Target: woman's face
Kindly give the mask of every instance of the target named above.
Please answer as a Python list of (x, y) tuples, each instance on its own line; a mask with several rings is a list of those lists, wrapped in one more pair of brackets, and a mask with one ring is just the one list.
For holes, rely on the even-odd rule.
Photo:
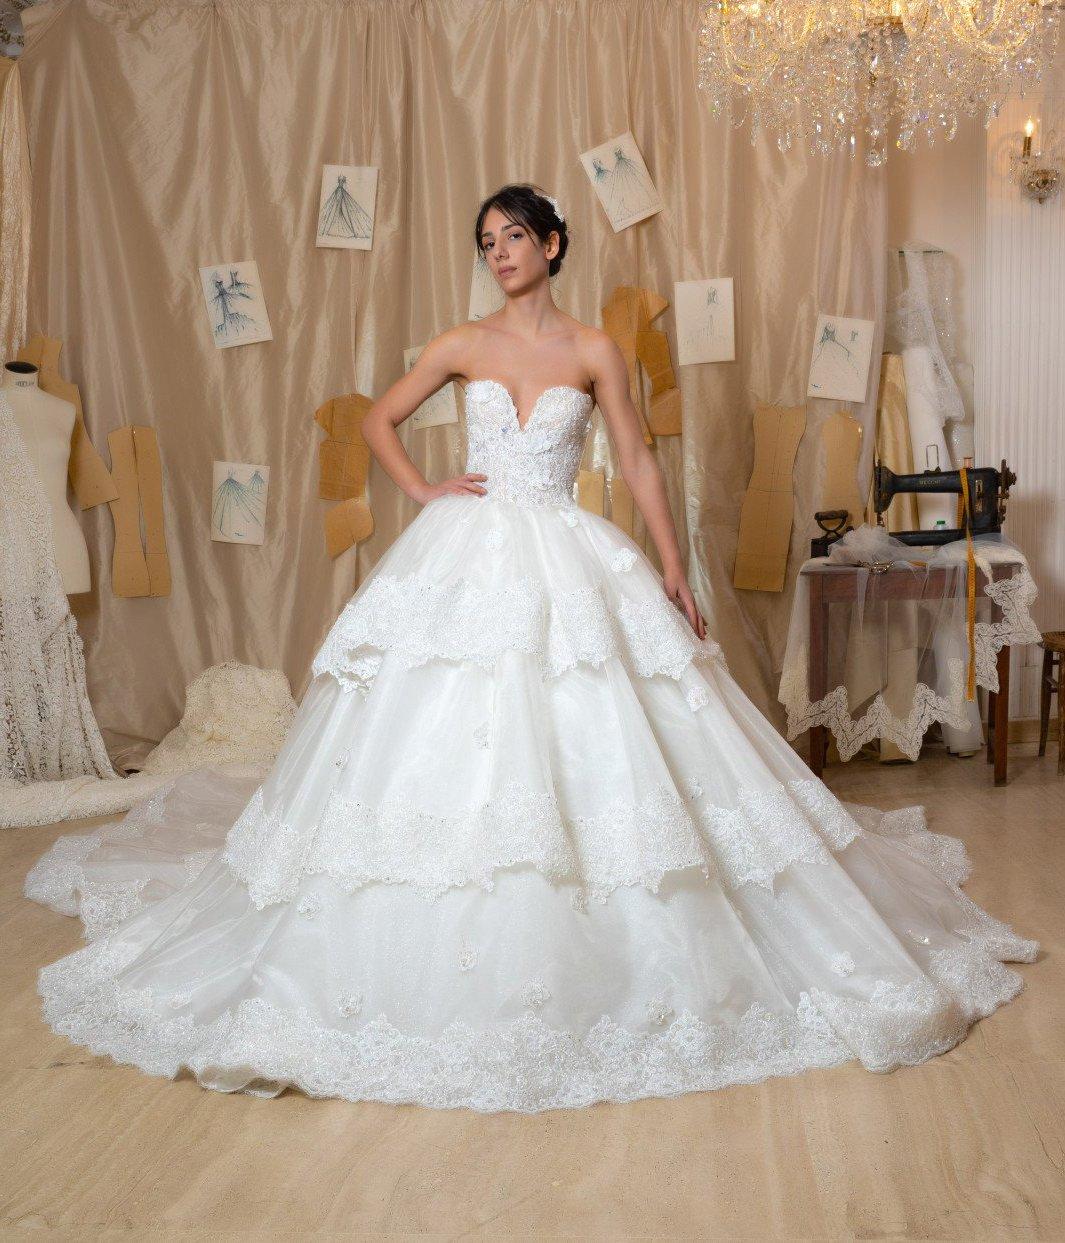
[(486, 213), (481, 232), (481, 246), (486, 261), (505, 293), (513, 294), (547, 278), (549, 262), (558, 251), (558, 233), (549, 234), (547, 242), (541, 243), (529, 229), (508, 219), (498, 208), (493, 207)]

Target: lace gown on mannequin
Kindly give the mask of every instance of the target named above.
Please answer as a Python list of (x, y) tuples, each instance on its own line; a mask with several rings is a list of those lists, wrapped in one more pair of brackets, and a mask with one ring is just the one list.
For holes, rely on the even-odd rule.
[(571, 497), (594, 400), (570, 385), (548, 388), (521, 429), (510, 393), (494, 380), (467, 385), (468, 469), (488, 474), (487, 497), (450, 495), (429, 502), (364, 580), (314, 656), (313, 677), (274, 766), (254, 789), (208, 771), (178, 778), (108, 832), (61, 840), (30, 874), (29, 895), (87, 919), (88, 945), (40, 972), (47, 1022), (76, 1042), (161, 1076), (190, 1070), (205, 1087), (273, 1095), (292, 1084), (313, 1095), (524, 1111), (708, 1089), (857, 1060), (873, 1071), (914, 1063), (946, 1050), (1023, 984), (1003, 960), (1031, 961), (1037, 948), (982, 911), (958, 889), (967, 869), (961, 842), (926, 831), (918, 808), (886, 813), (840, 803), (802, 763), (731, 679), (715, 642), (698, 640), (642, 551), (614, 524), (578, 508)]

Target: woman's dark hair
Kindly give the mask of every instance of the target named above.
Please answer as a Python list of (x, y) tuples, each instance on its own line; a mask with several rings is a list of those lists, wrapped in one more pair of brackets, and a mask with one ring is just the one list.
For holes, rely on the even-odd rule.
[(478, 212), (474, 231), (475, 243), (479, 252), (483, 252), (481, 234), (486, 213), (493, 207), (497, 208), (507, 219), (528, 229), (542, 244), (553, 230), (559, 233), (559, 252), (549, 261), (548, 276), (553, 276), (559, 271), (568, 247), (568, 229), (565, 221), (560, 219), (552, 205), (538, 188), (529, 183), (515, 183), (503, 186), (482, 203)]

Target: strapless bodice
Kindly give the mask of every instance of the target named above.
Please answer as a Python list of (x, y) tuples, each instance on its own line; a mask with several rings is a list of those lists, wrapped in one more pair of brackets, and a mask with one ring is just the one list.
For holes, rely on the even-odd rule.
[(484, 484), (488, 497), (525, 505), (575, 507), (573, 492), (594, 405), (593, 397), (571, 385), (554, 385), (540, 394), (524, 427), (519, 426), (517, 409), (508, 389), (498, 381), (478, 378), (466, 384), (467, 459), (464, 471), (485, 473), (488, 477)]

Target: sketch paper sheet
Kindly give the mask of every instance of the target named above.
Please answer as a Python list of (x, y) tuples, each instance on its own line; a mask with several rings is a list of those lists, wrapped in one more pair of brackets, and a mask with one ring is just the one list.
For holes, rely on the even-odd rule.
[(316, 229), (316, 246), (320, 247), (370, 250), (372, 245), (378, 172), (377, 167), (327, 164), (323, 166)]
[(273, 339), (256, 260), (246, 260), (212, 265), (198, 269), (213, 338), (218, 349)]
[(674, 282), (674, 302), (677, 338), (678, 364), (683, 366), (697, 363), (731, 361), (735, 359), (734, 300), (733, 280), (730, 276), (711, 279)]
[[(476, 251), (472, 268), (468, 309), (468, 320), (480, 320), (502, 308), (505, 301), (505, 296), (498, 282), (493, 275), (484, 256), (480, 251)], [(557, 304), (561, 296), (560, 291), (561, 272), (549, 277), (549, 286)]]
[[(459, 422), (458, 413), (453, 382), (441, 387), (421, 404), (410, 417), (411, 424), (414, 429)], [(404, 350), (404, 372), (410, 371), (424, 347), (412, 347)]]
[(818, 317), (813, 346), (807, 396), (864, 403), (867, 391), (873, 338), (874, 321), (843, 318), (822, 314)]
[(470, 287), (468, 320), (482, 319), (500, 309), (504, 304), (505, 296), (498, 282), (493, 275), (486, 259), (481, 251), (476, 249), (474, 259)]
[(270, 470), (267, 465), (219, 461), (214, 461), (213, 466), (211, 536), (214, 541), (262, 545), (264, 541), (266, 508)]
[(651, 216), (662, 210), (663, 205), (631, 132), (626, 132), (584, 153), (579, 157), (609, 219), (616, 232)]

